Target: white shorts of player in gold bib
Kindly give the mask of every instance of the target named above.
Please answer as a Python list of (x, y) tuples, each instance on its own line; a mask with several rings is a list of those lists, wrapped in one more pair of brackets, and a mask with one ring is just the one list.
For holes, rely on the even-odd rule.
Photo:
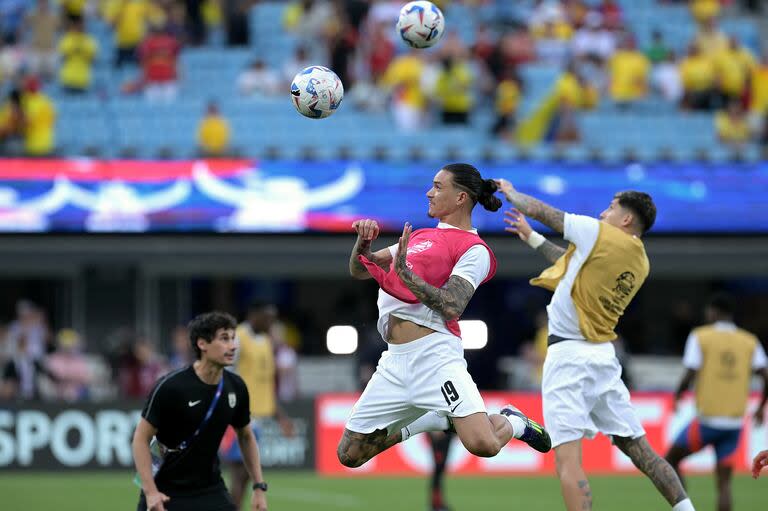
[(486, 410), (477, 387), (467, 370), (461, 339), (452, 335), (438, 332), (405, 344), (390, 344), (387, 351), (383, 352), (374, 374), (354, 407), (345, 427), (353, 432), (367, 433), (386, 428), (391, 433), (411, 423), (428, 411), (435, 411), (449, 417), (463, 417)]
[(608, 435), (636, 438), (644, 436), (645, 432), (630, 401), (629, 392), (621, 379), (621, 368), (612, 343), (591, 343), (581, 340), (567, 340), (549, 346), (544, 364), (542, 380), (543, 410), (545, 426), (551, 437), (553, 447), (586, 437), (593, 438), (598, 432)]

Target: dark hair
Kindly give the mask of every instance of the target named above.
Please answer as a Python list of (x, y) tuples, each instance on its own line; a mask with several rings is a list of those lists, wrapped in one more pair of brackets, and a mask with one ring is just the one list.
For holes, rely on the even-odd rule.
[(710, 297), (709, 301), (707, 302), (707, 306), (726, 316), (733, 316), (735, 307), (733, 297), (725, 292), (718, 292)]
[(201, 351), (197, 345), (197, 340), (201, 338), (209, 343), (213, 341), (218, 330), (223, 329), (235, 329), (237, 325), (235, 318), (231, 314), (215, 311), (198, 315), (189, 322), (187, 326), (191, 345), (196, 354), (198, 360), (201, 356)]
[(271, 307), (275, 307), (275, 304), (271, 301), (265, 300), (260, 298), (256, 298), (249, 303), (247, 310), (248, 313), (255, 312), (260, 312), (266, 309)]
[(501, 208), (502, 202), (498, 197), (494, 195), (497, 190), (497, 186), (495, 181), (491, 179), (483, 179), (480, 173), (474, 166), (464, 163), (452, 163), (444, 166), (442, 169), (452, 174), (454, 185), (464, 190), (468, 193), (474, 204), (479, 203), (487, 210), (494, 212)]
[(616, 194), (614, 198), (618, 200), (618, 204), (622, 207), (628, 209), (634, 214), (641, 225), (642, 233), (648, 232), (654, 224), (656, 217), (656, 207), (651, 196), (645, 192), (633, 191), (624, 191)]

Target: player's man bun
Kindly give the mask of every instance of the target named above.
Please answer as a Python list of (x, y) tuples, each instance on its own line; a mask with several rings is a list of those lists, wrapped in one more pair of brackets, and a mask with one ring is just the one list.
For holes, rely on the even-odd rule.
[(483, 182), (483, 190), (478, 198), (478, 202), (487, 210), (494, 212), (500, 209), (503, 204), (500, 198), (495, 195), (498, 188), (496, 182), (492, 179), (485, 179)]
[(497, 187), (496, 183), (491, 179), (483, 179), (478, 169), (469, 164), (463, 163), (455, 163), (444, 166), (442, 170), (446, 171), (452, 174), (453, 182), (455, 186), (464, 190), (469, 194), (474, 204), (479, 203), (487, 210), (495, 212), (502, 207), (502, 201), (495, 194)]

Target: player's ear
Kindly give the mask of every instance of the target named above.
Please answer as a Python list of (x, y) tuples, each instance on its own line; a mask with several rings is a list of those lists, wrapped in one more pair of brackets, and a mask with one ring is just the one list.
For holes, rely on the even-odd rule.
[(628, 227), (633, 224), (634, 220), (634, 214), (628, 211), (624, 214), (622, 221), (622, 225), (625, 227)]

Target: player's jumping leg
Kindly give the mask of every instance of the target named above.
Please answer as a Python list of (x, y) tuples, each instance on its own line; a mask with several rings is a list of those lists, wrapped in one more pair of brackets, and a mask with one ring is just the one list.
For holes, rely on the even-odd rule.
[(386, 429), (380, 429), (370, 433), (362, 433), (354, 432), (346, 428), (337, 448), (337, 455), (341, 464), (350, 468), (355, 468), (359, 467), (378, 454), (384, 451), (390, 447), (402, 441), (402, 436), (400, 430), (389, 434)]
[(633, 438), (614, 436), (613, 441), (618, 448), (631, 459), (635, 466), (641, 471), (653, 482), (657, 489), (672, 507), (673, 511), (693, 511), (694, 508), (677, 474), (671, 465), (658, 455), (650, 446), (645, 436)]
[(592, 495), (588, 480), (582, 468), (582, 454), (581, 439), (561, 444), (555, 447), (556, 467), (561, 486), (561, 490), (567, 511), (580, 511), (592, 509)]
[(499, 414), (488, 415), (484, 413), (477, 413), (462, 418), (457, 417), (452, 419), (453, 425), (465, 448), (471, 453), (480, 457), (493, 457), (513, 438), (519, 439), (540, 452), (548, 452), (551, 448), (551, 441), (549, 435), (543, 427), (523, 414), (520, 410), (511, 405), (506, 405)]

